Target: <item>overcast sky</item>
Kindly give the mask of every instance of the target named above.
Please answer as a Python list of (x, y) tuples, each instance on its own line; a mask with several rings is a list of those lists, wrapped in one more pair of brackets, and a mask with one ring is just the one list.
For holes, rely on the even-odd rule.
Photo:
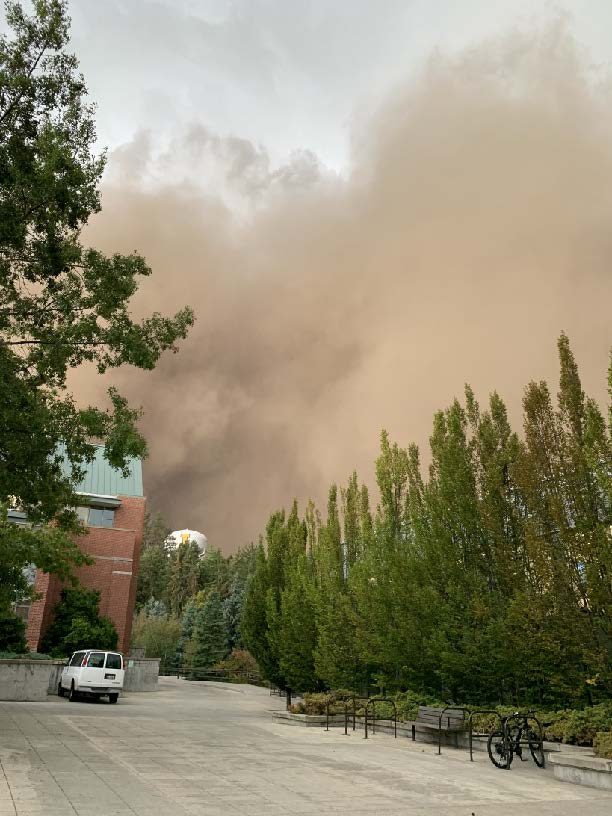
[(99, 141), (112, 148), (130, 140), (137, 131), (150, 129), (156, 142), (164, 145), (186, 126), (198, 122), (221, 136), (234, 135), (265, 145), (274, 163), (284, 162), (294, 149), (311, 149), (325, 165), (338, 171), (345, 171), (349, 157), (351, 121), (372, 107), (408, 74), (419, 70), (425, 58), (437, 48), (445, 52), (461, 49), (515, 26), (528, 30), (551, 16), (568, 15), (577, 41), (585, 45), (591, 59), (606, 66), (611, 57), (612, 5), (608, 0), (567, 0), (563, 3), (522, 0), (72, 0), (73, 46), (78, 54), (93, 98), (98, 102)]

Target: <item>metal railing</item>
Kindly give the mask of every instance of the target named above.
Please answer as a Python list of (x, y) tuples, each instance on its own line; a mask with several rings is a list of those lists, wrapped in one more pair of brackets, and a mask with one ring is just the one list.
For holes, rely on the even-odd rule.
[(368, 715), (369, 705), (373, 706), (372, 710), (373, 714), (372, 721), (372, 733), (375, 734), (376, 718), (376, 713), (375, 704), (378, 702), (383, 702), (393, 706), (394, 737), (397, 738), (397, 709), (395, 701), (388, 697), (381, 696), (377, 697), (369, 698), (365, 707), (365, 730), (364, 739), (368, 739)]
[[(450, 705), (443, 708), (439, 716), (438, 741), (438, 755), (441, 755), (442, 729), (442, 723), (443, 717), (445, 712), (450, 711), (462, 711), (464, 720), (467, 711), (469, 715), (469, 709), (463, 707), (452, 705)], [(449, 727), (450, 725), (450, 717), (449, 720)]]
[(473, 755), (473, 717), (479, 714), (493, 714), (500, 720), (500, 731), (504, 734), (504, 721), (502, 715), (495, 710), (487, 709), (478, 709), (470, 712), (468, 720), (469, 738), (469, 745), (470, 761), (474, 762)]
[(227, 670), (213, 669), (207, 666), (180, 665), (180, 666), (170, 664), (161, 666), (159, 672), (160, 676), (175, 676), (177, 679), (181, 677), (191, 680), (200, 680), (226, 682), (239, 682), (268, 687), (268, 684), (263, 679), (259, 673), (239, 670)]

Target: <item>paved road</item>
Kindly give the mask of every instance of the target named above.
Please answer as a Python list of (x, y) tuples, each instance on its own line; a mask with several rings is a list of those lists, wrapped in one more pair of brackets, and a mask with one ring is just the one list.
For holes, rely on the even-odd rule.
[(449, 750), (439, 758), (432, 747), (379, 735), (365, 742), (360, 734), (349, 735), (272, 723), (268, 711), (283, 704), (259, 688), (164, 679), (158, 693), (125, 696), (115, 707), (106, 703), (76, 702), (52, 698), (50, 703), (0, 703), (0, 816), (65, 816), (76, 814), (91, 816), (279, 816), (333, 814), (380, 816), (575, 816), (611, 816), (612, 795), (555, 781), (551, 774), (525, 762), (509, 772), (496, 770), (482, 754), (470, 765), (466, 752)]

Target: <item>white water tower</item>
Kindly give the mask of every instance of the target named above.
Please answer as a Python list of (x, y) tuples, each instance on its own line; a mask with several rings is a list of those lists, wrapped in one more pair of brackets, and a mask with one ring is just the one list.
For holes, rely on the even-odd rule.
[(187, 529), (183, 530), (173, 531), (166, 540), (167, 545), (173, 549), (177, 549), (181, 543), (189, 541), (194, 541), (203, 555), (207, 549), (207, 538), (203, 533)]

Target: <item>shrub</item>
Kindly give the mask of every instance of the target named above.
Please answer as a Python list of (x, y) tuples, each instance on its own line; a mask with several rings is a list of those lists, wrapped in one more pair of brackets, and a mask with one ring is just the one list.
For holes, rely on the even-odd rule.
[(608, 759), (612, 759), (612, 732), (608, 731), (606, 732), (600, 732), (596, 734), (593, 742), (594, 752), (597, 757)]
[(172, 661), (177, 651), (181, 633), (181, 624), (179, 619), (175, 617), (161, 617), (156, 614), (151, 615), (143, 611), (135, 619), (132, 632), (132, 646), (144, 648), (146, 657), (159, 658), (166, 664)]
[(328, 700), (330, 700), (330, 695), (325, 693), (305, 693), (301, 705), (303, 710), (295, 713), (304, 713), (310, 715), (316, 715), (325, 714)]
[(82, 648), (116, 649), (118, 638), (113, 622), (99, 615), (99, 606), (100, 592), (79, 588), (62, 590), (60, 600), (54, 608), (54, 619), (41, 644), (43, 649), (55, 657), (65, 657)]
[(17, 659), (40, 660), (49, 660), (53, 658), (50, 655), (33, 652), (19, 653), (7, 651), (0, 651), (0, 660), (7, 659)]
[(419, 694), (409, 690), (404, 692), (398, 692), (394, 698), (396, 703), (398, 720), (415, 720), (417, 716), (419, 706), (430, 706), (444, 708), (447, 704), (438, 700), (428, 695)]
[(25, 635), (25, 624), (22, 619), (14, 615), (8, 614), (0, 615), (0, 651), (6, 651), (16, 653), (25, 653), (27, 650)]
[(573, 744), (588, 745), (592, 744), (597, 732), (612, 732), (612, 701), (581, 710), (571, 710), (563, 712), (554, 725), (554, 730), (560, 734), (563, 742)]
[(258, 666), (253, 656), (248, 651), (244, 650), (234, 649), (227, 658), (217, 663), (213, 668), (215, 670), (228, 672), (229, 680), (246, 681), (244, 675), (259, 675), (259, 670)]

